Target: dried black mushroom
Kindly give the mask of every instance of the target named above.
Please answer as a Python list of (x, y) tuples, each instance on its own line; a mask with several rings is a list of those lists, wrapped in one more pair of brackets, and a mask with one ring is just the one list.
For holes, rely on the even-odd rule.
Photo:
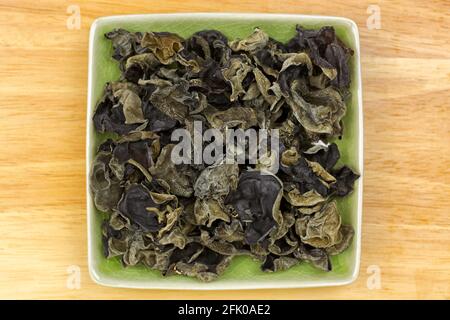
[(230, 193), (226, 203), (232, 204), (244, 226), (245, 237), (245, 242), (250, 245), (260, 242), (266, 238), (272, 229), (276, 226), (276, 222), (274, 216), (279, 210), (283, 186), (281, 181), (275, 176), (267, 173), (256, 171), (245, 171), (240, 176), (237, 190)]
[(96, 156), (92, 164), (90, 184), (92, 195), (93, 193), (94, 203), (99, 210), (106, 212), (111, 212), (117, 205), (124, 189), (121, 187), (119, 178), (115, 175), (109, 166), (112, 157), (111, 153), (100, 151)]
[[(263, 271), (274, 272), (288, 269), (304, 261), (325, 272), (332, 269), (330, 257), (341, 253), (351, 245), (354, 234), (353, 226), (343, 223), (335, 200), (350, 193), (359, 175), (345, 165), (338, 165), (340, 154), (338, 146), (332, 139), (344, 136), (342, 120), (345, 115), (350, 82), (349, 60), (354, 51), (344, 45), (331, 26), (312, 31), (297, 25), (294, 37), (285, 44), (271, 38), (264, 30), (257, 28), (245, 39), (228, 39), (218, 30), (202, 30), (185, 39), (176, 34), (167, 32), (130, 32), (119, 28), (104, 35), (112, 42), (112, 58), (118, 61), (121, 74), (119, 81), (107, 83), (94, 113), (93, 124), (103, 142), (99, 147), (91, 165), (90, 188), (96, 208), (107, 216), (101, 227), (105, 258), (119, 258), (125, 267), (142, 264), (167, 276), (179, 274), (211, 282), (224, 272), (235, 255), (247, 255), (259, 260)], [(228, 129), (264, 129), (271, 135), (277, 128), (280, 140), (279, 156), (267, 151), (257, 163), (238, 164), (221, 158), (213, 163), (174, 164), (171, 156), (175, 146), (170, 134), (178, 128), (186, 129), (192, 138), (195, 134), (194, 121), (200, 121), (203, 130), (216, 129), (224, 135)], [(237, 152), (247, 152), (251, 144), (244, 144)], [(279, 164), (280, 171), (270, 172), (274, 164)]]
[(132, 185), (128, 187), (118, 205), (118, 211), (131, 221), (135, 223), (145, 231), (153, 232), (158, 231), (161, 227), (158, 221), (158, 212), (162, 207), (152, 199), (150, 192), (144, 185)]
[(340, 39), (336, 36), (334, 28), (330, 26), (326, 26), (318, 30), (307, 30), (300, 26), (297, 26), (296, 31), (296, 35), (288, 42), (286, 46), (289, 52), (308, 51), (312, 61), (324, 71), (322, 72), (329, 77), (332, 85), (339, 87), (347, 87), (350, 83), (350, 75), (348, 63), (350, 57), (353, 53), (352, 49), (345, 46)]

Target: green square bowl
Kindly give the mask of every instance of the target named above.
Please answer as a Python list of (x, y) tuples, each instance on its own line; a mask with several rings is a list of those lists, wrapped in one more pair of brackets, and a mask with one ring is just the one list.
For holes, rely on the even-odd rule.
[[(356, 279), (359, 270), (361, 235), (363, 154), (362, 90), (361, 86), (359, 36), (356, 24), (349, 19), (338, 17), (274, 14), (208, 13), (189, 13), (185, 14), (157, 14), (102, 17), (94, 21), (90, 30), (89, 53), (89, 64), (86, 155), (88, 242), (88, 261), (90, 275), (95, 282), (106, 286), (157, 289), (203, 289), (207, 290), (226, 289), (291, 288), (343, 285), (350, 283)], [(101, 231), (100, 225), (105, 216), (95, 208), (89, 189), (89, 175), (91, 163), (97, 147), (107, 136), (95, 133), (92, 118), (96, 104), (101, 95), (106, 82), (118, 79), (120, 74), (117, 63), (111, 58), (112, 50), (111, 43), (104, 37), (105, 33), (116, 28), (123, 28), (132, 31), (166, 31), (173, 32), (185, 37), (204, 29), (216, 29), (224, 33), (229, 39), (242, 38), (250, 34), (256, 26), (260, 27), (276, 40), (285, 42), (294, 35), (297, 23), (309, 28), (319, 28), (326, 25), (334, 26), (338, 36), (355, 51), (350, 63), (352, 75), (351, 91), (353, 96), (348, 103), (348, 110), (344, 120), (345, 133), (342, 140), (336, 141), (341, 151), (341, 162), (349, 165), (361, 175), (352, 194), (337, 202), (345, 223), (352, 225), (356, 231), (352, 245), (343, 253), (332, 257), (333, 270), (329, 272), (319, 271), (307, 263), (301, 263), (291, 269), (275, 273), (265, 273), (261, 271), (257, 262), (248, 257), (241, 256), (234, 258), (229, 268), (215, 282), (205, 283), (180, 275), (164, 277), (158, 272), (142, 266), (124, 268), (119, 259), (106, 259), (102, 254)]]

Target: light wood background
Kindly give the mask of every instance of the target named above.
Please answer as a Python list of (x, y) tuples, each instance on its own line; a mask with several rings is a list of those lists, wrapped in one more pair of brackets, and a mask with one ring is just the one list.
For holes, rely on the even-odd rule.
[[(0, 0), (0, 298), (107, 298), (169, 299), (252, 298), (272, 299), (351, 298), (371, 299), (376, 298), (450, 298), (450, 159), (449, 155), (450, 89), (450, 1), (415, 1), (300, 1), (226, 0), (216, 1), (112, 1)], [(354, 284), (343, 287), (308, 289), (205, 292), (132, 290), (108, 288), (94, 284), (89, 277), (87, 267), (85, 187), (85, 126), (89, 27), (95, 18), (106, 15), (161, 12), (203, 12), (207, 11), (300, 13), (343, 16), (353, 19), (360, 28), (361, 39), (365, 137), (365, 165), (362, 258), (360, 276)], [(81, 11), (81, 25), (79, 30), (71, 30), (66, 27), (68, 5), (78, 5)], [(381, 30), (367, 28), (369, 4), (378, 4), (381, 15)], [(68, 289), (67, 280), (71, 266), (79, 266), (81, 274), (80, 289)], [(381, 289), (369, 286), (375, 270), (381, 271)]]

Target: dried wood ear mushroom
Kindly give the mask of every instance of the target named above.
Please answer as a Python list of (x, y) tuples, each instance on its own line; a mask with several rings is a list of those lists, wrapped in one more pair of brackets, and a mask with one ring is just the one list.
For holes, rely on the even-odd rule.
[[(117, 60), (121, 73), (120, 79), (107, 83), (94, 113), (93, 122), (101, 143), (91, 166), (90, 187), (95, 207), (107, 216), (101, 228), (105, 257), (121, 260), (124, 266), (144, 265), (165, 275), (180, 274), (211, 282), (222, 274), (236, 255), (247, 255), (259, 260), (263, 271), (274, 272), (288, 269), (302, 262), (309, 263), (321, 270), (332, 271), (330, 256), (339, 254), (351, 246), (354, 230), (339, 213), (339, 199), (349, 194), (359, 175), (346, 165), (338, 164), (340, 153), (334, 138), (346, 136), (341, 122), (346, 114), (351, 72), (348, 64), (353, 50), (345, 46), (330, 25), (314, 31), (297, 25), (294, 36), (286, 43), (278, 42), (258, 27), (244, 39), (229, 39), (218, 30), (201, 30), (187, 38), (168, 32), (131, 32), (121, 29), (111, 31), (104, 36), (112, 42), (112, 58)], [(279, 150), (266, 152), (259, 162), (229, 163), (223, 154), (212, 163), (176, 162), (171, 158), (177, 147), (171, 133), (184, 128), (195, 141), (190, 145), (193, 154), (207, 142), (200, 139), (200, 146), (195, 144), (196, 120), (203, 131), (217, 129), (221, 138), (232, 128), (237, 130), (262, 129), (268, 133), (268, 139), (279, 133)], [(252, 147), (245, 143), (234, 152), (246, 154)], [(280, 170), (270, 171), (275, 163)]]

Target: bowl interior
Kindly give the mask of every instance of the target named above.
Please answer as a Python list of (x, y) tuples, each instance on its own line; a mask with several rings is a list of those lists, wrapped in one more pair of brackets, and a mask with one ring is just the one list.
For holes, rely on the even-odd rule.
[[(96, 21), (91, 30), (90, 71), (87, 129), (87, 172), (89, 173), (92, 159), (99, 144), (110, 136), (96, 133), (91, 120), (97, 102), (101, 95), (106, 82), (117, 80), (120, 74), (117, 62), (111, 58), (112, 48), (110, 41), (103, 37), (105, 33), (116, 28), (123, 28), (132, 31), (170, 31), (186, 37), (197, 31), (208, 29), (215, 29), (221, 31), (230, 39), (241, 38), (249, 35), (257, 25), (275, 39), (284, 42), (294, 36), (296, 23), (311, 28), (319, 28), (326, 25), (332, 25), (343, 42), (354, 49), (355, 53), (350, 62), (352, 77), (351, 89), (352, 97), (347, 103), (348, 110), (344, 120), (344, 134), (342, 140), (336, 140), (341, 154), (340, 162), (345, 163), (358, 172), (362, 173), (362, 153), (360, 141), (360, 111), (359, 46), (356, 26), (349, 20), (340, 18), (292, 15), (228, 14), (178, 14), (174, 15), (152, 15), (122, 16), (102, 18)], [(211, 283), (204, 284), (195, 279), (176, 275), (164, 278), (158, 271), (150, 270), (142, 266), (124, 268), (119, 259), (105, 259), (102, 252), (100, 225), (105, 215), (96, 209), (88, 191), (87, 198), (89, 234), (89, 266), (91, 275), (95, 281), (105, 285), (148, 288), (208, 289), (280, 287), (299, 287), (344, 284), (351, 281), (356, 274), (359, 262), (360, 221), (361, 199), (360, 189), (362, 178), (355, 185), (355, 192), (342, 199), (338, 199), (338, 204), (344, 223), (351, 224), (355, 229), (355, 236), (352, 244), (343, 254), (331, 257), (333, 269), (331, 272), (324, 272), (316, 269), (308, 263), (301, 263), (288, 270), (275, 273), (265, 273), (260, 270), (259, 263), (248, 257), (235, 257), (231, 265), (219, 279)]]

